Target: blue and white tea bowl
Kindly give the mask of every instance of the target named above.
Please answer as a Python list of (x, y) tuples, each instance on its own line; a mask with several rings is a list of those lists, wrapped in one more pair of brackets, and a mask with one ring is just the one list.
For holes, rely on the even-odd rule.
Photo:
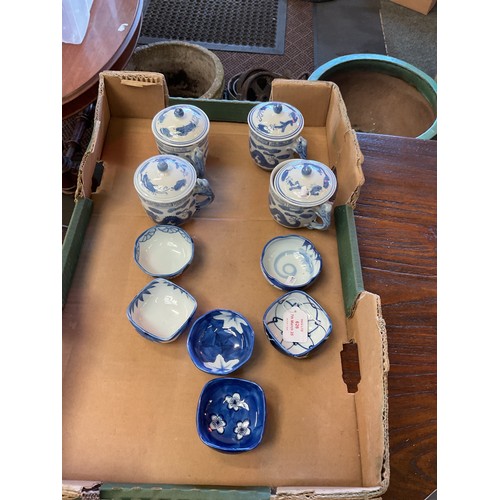
[(179, 227), (168, 225), (158, 225), (150, 228), (143, 232), (136, 240), (134, 247), (134, 260), (142, 271), (151, 276), (170, 279), (179, 275), (189, 266), (193, 259), (194, 253), (194, 244), (192, 239), (186, 231)]
[(148, 340), (160, 343), (167, 343), (176, 340), (186, 327), (197, 309), (197, 303), (193, 296), (181, 287), (163, 278), (156, 278), (147, 285), (136, 295), (127, 308), (127, 317), (138, 333)]
[[(266, 311), (263, 317), (263, 324), (268, 338), (273, 346), (282, 353), (295, 358), (305, 358), (314, 350), (324, 343), (330, 336), (332, 329), (332, 323), (330, 318), (321, 305), (305, 292), (297, 290), (298, 291), (291, 291), (282, 296), (272, 303)], [(285, 319), (285, 314), (292, 309), (298, 309), (306, 314), (307, 320), (307, 339), (302, 342), (291, 342), (284, 339)]]
[(257, 447), (262, 442), (266, 419), (266, 402), (264, 392), (257, 383), (243, 379), (224, 377), (209, 380), (203, 388), (198, 402), (196, 420), (198, 434), (202, 442), (208, 446), (222, 452), (235, 453), (249, 451)]
[(198, 318), (191, 327), (187, 340), (188, 353), (196, 367), (205, 372), (215, 375), (226, 375), (235, 371), (248, 361), (252, 353), (254, 344), (254, 331), (247, 319), (237, 312), (225, 309), (215, 309)]
[(259, 104), (250, 111), (247, 118), (249, 129), (249, 149), (251, 157), (258, 166), (265, 170), (270, 171), (281, 162), (296, 157), (307, 159), (307, 140), (300, 135), (304, 126), (304, 118), (298, 109), (286, 103), (271, 101)]
[(322, 269), (322, 258), (312, 242), (302, 236), (296, 235), (277, 236), (267, 242), (262, 252), (260, 263), (262, 272), (269, 283), (278, 288), (284, 290), (305, 289), (315, 281)]

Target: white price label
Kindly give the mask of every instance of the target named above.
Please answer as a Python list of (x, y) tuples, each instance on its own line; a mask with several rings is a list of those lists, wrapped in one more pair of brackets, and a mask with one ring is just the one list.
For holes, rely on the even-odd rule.
[(298, 343), (307, 341), (308, 335), (308, 318), (306, 313), (298, 308), (294, 307), (285, 312), (283, 316), (283, 340), (290, 342), (298, 342)]

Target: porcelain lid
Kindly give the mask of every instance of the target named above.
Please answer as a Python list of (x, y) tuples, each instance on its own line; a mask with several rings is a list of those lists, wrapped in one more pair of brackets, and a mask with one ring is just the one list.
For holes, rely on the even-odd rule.
[(177, 156), (164, 154), (154, 156), (144, 161), (137, 169), (134, 176), (134, 185), (138, 194), (143, 197), (153, 201), (162, 202), (171, 202), (179, 200), (190, 194), (196, 182), (197, 177), (194, 167), (187, 161)]
[(312, 160), (295, 159), (295, 160), (286, 161), (277, 171), (274, 177), (274, 188), (281, 196), (295, 205), (307, 207), (319, 205), (328, 200), (335, 194), (337, 187), (337, 183), (336, 176), (330, 168), (319, 162)]
[(278, 140), (291, 139), (300, 133), (304, 125), (303, 117), (299, 110), (288, 104), (274, 101), (265, 102), (256, 106), (250, 111), (247, 119), (249, 127), (258, 135), (267, 139)]
[(199, 142), (208, 134), (209, 128), (209, 120), (207, 115), (199, 108), (195, 106), (186, 104), (180, 104), (167, 107), (156, 114), (152, 121), (152, 130), (156, 140), (173, 146), (188, 145)]

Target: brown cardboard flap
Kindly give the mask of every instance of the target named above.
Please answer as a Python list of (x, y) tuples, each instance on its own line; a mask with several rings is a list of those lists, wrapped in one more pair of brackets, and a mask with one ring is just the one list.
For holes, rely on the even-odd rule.
[(380, 296), (367, 292), (363, 292), (358, 299), (354, 313), (347, 323), (348, 333), (357, 344), (361, 379), (355, 396), (356, 404), (363, 479), (363, 485), (368, 486), (380, 478), (383, 472), (387, 485), (389, 480), (388, 445), (388, 414), (387, 391), (387, 374), (389, 370), (389, 364), (387, 350), (387, 338), (384, 321), (381, 314)]
[(96, 162), (100, 160), (103, 145), (105, 140), (110, 117), (132, 117), (152, 119), (156, 113), (168, 105), (168, 92), (164, 75), (160, 73), (147, 72), (149, 73), (117, 71), (105, 71), (100, 73), (99, 78), (98, 98), (95, 112), (93, 133), (87, 149), (83, 156), (80, 167), (77, 190), (74, 199), (81, 197), (91, 197), (92, 181)]

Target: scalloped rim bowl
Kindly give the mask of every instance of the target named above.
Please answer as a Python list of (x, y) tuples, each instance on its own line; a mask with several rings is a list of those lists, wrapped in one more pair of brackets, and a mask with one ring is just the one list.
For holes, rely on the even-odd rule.
[(322, 269), (322, 260), (321, 256), (311, 241), (301, 236), (295, 235), (277, 236), (267, 242), (262, 251), (260, 262), (262, 272), (269, 283), (277, 288), (284, 290), (291, 290), (308, 287), (315, 281)]
[(257, 383), (247, 380), (229, 377), (221, 377), (210, 380), (203, 388), (198, 401), (196, 418), (197, 430), (199, 437), (204, 444), (219, 451), (233, 453), (249, 451), (257, 447), (262, 440), (266, 418), (266, 403), (264, 391)]
[[(263, 322), (266, 334), (272, 345), (285, 354), (295, 358), (303, 358), (307, 356), (314, 350), (328, 339), (332, 330), (332, 323), (330, 318), (321, 305), (305, 292), (296, 290), (286, 293), (272, 303), (266, 311), (263, 317)], [(284, 313), (293, 307), (296, 307), (307, 314), (308, 319), (307, 334), (307, 341), (301, 343), (295, 342), (290, 342), (283, 340), (284, 318)]]
[(226, 375), (235, 371), (248, 361), (252, 354), (254, 343), (254, 330), (246, 318), (236, 311), (225, 309), (215, 309), (199, 317), (191, 327), (187, 340), (187, 348), (191, 359), (197, 368), (204, 372), (216, 375)]
[(151, 276), (166, 278), (172, 278), (178, 276), (191, 264), (194, 254), (194, 244), (192, 239), (186, 231), (179, 227), (171, 225), (158, 225), (149, 228), (139, 235), (135, 242), (134, 249), (134, 260), (142, 271)]
[(163, 278), (155, 278), (136, 295), (127, 308), (127, 317), (138, 333), (147, 339), (155, 342), (166, 343), (173, 341), (182, 333), (193, 316), (197, 308), (197, 302), (188, 292), (179, 286)]

